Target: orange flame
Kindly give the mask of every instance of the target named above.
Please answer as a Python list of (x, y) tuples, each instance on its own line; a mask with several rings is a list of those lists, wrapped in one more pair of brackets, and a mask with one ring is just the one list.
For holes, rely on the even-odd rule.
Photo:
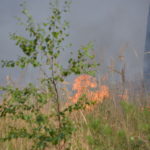
[[(88, 100), (98, 103), (98, 102), (102, 102), (104, 99), (105, 98), (109, 97), (109, 89), (108, 87), (104, 85), (98, 86), (95, 78), (89, 75), (82, 75), (78, 77), (74, 80), (74, 81), (72, 89), (76, 91), (76, 93), (70, 98), (73, 103), (76, 103), (79, 99), (81, 96), (85, 94)], [(91, 108), (89, 107), (87, 106), (87, 108)]]

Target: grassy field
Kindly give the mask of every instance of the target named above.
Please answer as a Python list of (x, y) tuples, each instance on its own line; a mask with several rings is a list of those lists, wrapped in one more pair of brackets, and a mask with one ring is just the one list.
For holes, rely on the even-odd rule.
[[(150, 150), (150, 105), (149, 96), (145, 94), (138, 92), (132, 93), (124, 89), (124, 92), (121, 90), (118, 91), (117, 86), (109, 88), (109, 96), (103, 98), (95, 104), (84, 110), (75, 111), (69, 116), (75, 126), (75, 131), (71, 137), (68, 141), (71, 150)], [(30, 139), (22, 138), (19, 138), (4, 142), (1, 142), (0, 146), (0, 150), (30, 150), (32, 143)], [(8, 129), (8, 126), (14, 124), (14, 126), (22, 127), (27, 125), (22, 121), (16, 121), (9, 119), (5, 118), (1, 119), (0, 128), (0, 137), (4, 136)], [(46, 150), (64, 149), (66, 148), (62, 146), (61, 148), (56, 146), (55, 147), (50, 145)], [(43, 111), (47, 112), (47, 110), (51, 109), (52, 105), (48, 103)], [(101, 88), (101, 95), (104, 91)], [(62, 104), (62, 107), (64, 107), (65, 103)], [(117, 94), (121, 92), (123, 94)], [(92, 95), (93, 99), (95, 97)], [(74, 88), (76, 87), (74, 84)]]

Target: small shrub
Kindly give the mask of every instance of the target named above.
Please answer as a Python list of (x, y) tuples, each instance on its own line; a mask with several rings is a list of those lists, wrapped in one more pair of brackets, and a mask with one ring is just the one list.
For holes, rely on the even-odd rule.
[[(70, 1), (68, 0), (63, 1), (63, 7), (58, 6), (60, 1), (54, 0), (50, 2), (51, 10), (50, 8), (51, 16), (49, 16), (47, 21), (40, 24), (36, 24), (32, 16), (29, 12), (25, 6), (25, 4), (21, 4), (22, 9), (25, 19), (18, 18), (20, 24), (24, 26), (25, 30), (29, 36), (27, 37), (18, 35), (14, 33), (10, 35), (11, 39), (15, 41), (17, 45), (23, 53), (23, 56), (21, 56), (16, 60), (2, 60), (1, 63), (2, 67), (8, 67), (15, 68), (13, 67), (25, 68), (29, 65), (42, 71), (44, 77), (41, 81), (41, 89), (31, 84), (26, 87), (21, 89), (9, 86), (5, 87), (1, 87), (1, 90), (6, 92), (6, 96), (0, 106), (0, 119), (9, 119), (12, 123), (8, 124), (7, 131), (3, 132), (4, 134), (0, 139), (2, 142), (11, 140), (16, 139), (26, 139), (32, 143), (30, 149), (39, 149), (44, 150), (49, 147), (54, 146), (59, 149), (67, 149), (69, 142), (68, 142), (71, 137), (74, 130), (73, 122), (69, 118), (69, 114), (76, 110), (84, 109), (87, 104), (86, 100), (77, 102), (77, 103), (66, 108), (61, 107), (61, 99), (60, 95), (61, 89), (59, 88), (65, 79), (72, 74), (78, 75), (82, 74), (86, 74), (95, 75), (95, 69), (98, 64), (94, 62), (94, 55), (91, 54), (90, 50), (93, 50), (93, 46), (90, 42), (85, 46), (81, 46), (77, 52), (77, 57), (73, 57), (73, 52), (72, 51), (70, 57), (67, 61), (68, 65), (65, 68), (59, 61), (60, 54), (67, 49), (64, 43), (65, 39), (70, 35), (66, 32), (69, 25), (69, 23), (64, 20), (63, 16), (69, 9)], [(50, 103), (50, 107), (46, 112), (44, 108)], [(20, 121), (22, 124), (21, 126), (17, 125)], [(22, 21), (26, 19), (26, 22)]]

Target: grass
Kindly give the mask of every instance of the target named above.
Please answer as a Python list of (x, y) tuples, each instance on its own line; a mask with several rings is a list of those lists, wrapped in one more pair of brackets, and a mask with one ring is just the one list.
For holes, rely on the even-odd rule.
[(87, 114), (86, 115), (87, 124), (83, 123), (79, 125), (81, 125), (80, 134), (82, 133), (83, 135), (76, 138), (82, 137), (85, 139), (81, 139), (78, 141), (86, 141), (86, 147), (81, 143), (77, 145), (83, 145), (75, 149), (88, 150), (149, 150), (150, 148), (150, 113), (148, 109), (143, 110), (138, 106), (123, 101), (118, 104), (117, 107), (113, 104), (111, 100), (107, 100), (102, 104), (98, 106), (94, 110), (94, 111)]
[[(76, 126), (76, 130), (69, 141), (70, 147), (71, 150), (150, 150), (150, 109), (148, 108), (149, 104), (149, 96), (144, 95), (139, 95), (139, 93), (133, 95), (128, 93), (128, 98), (122, 99), (125, 98), (117, 95), (118, 91), (114, 85), (113, 89), (110, 89), (110, 96), (102, 102), (97, 104), (91, 109), (77, 111), (73, 113), (70, 117), (73, 122)], [(20, 138), (16, 140), (11, 140), (10, 142), (0, 143), (0, 150), (30, 150), (30, 148), (32, 143), (27, 139), (22, 139)], [(26, 125), (22, 122), (5, 119), (2, 119), (0, 125), (0, 137), (2, 137), (8, 129), (9, 124), (13, 124), (17, 126), (22, 126)], [(58, 148), (49, 147), (50, 150), (54, 150)], [(48, 107), (51, 107), (50, 103)], [(47, 106), (44, 107), (47, 108)]]

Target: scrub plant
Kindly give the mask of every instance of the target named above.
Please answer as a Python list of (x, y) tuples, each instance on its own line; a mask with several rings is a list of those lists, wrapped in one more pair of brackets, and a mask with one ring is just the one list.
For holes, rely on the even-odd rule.
[[(0, 106), (0, 117), (1, 121), (7, 120), (11, 121), (11, 124), (7, 124), (7, 129), (0, 138), (1, 142), (9, 141), (15, 139), (27, 139), (31, 144), (30, 149), (43, 150), (50, 147), (52, 148), (53, 146), (57, 149), (69, 149), (69, 139), (75, 129), (73, 122), (69, 118), (70, 113), (76, 110), (83, 109), (88, 105), (90, 105), (90, 103), (86, 101), (86, 97), (82, 96), (77, 103), (72, 105), (65, 108), (60, 105), (62, 104), (60, 95), (61, 89), (61, 85), (67, 77), (73, 74), (75, 75), (86, 74), (94, 75), (96, 68), (98, 64), (94, 62), (94, 55), (91, 54), (91, 50), (93, 50), (93, 45), (90, 43), (84, 46), (81, 46), (77, 52), (77, 56), (73, 55), (73, 51), (70, 51), (70, 56), (67, 61), (68, 65), (66, 66), (59, 62), (60, 60), (60, 55), (64, 53), (68, 53), (69, 47), (64, 46), (66, 42), (65, 41), (69, 35), (67, 30), (70, 24), (64, 19), (64, 14), (69, 11), (70, 5), (70, 0), (58, 1), (60, 0), (52, 0), (50, 3), (50, 11), (51, 15), (48, 17), (47, 21), (39, 24), (36, 23), (26, 7), (25, 4), (21, 4), (22, 12), (25, 17), (24, 21), (18, 17), (19, 23), (23, 26), (25, 30), (28, 34), (28, 37), (19, 35), (15, 33), (11, 34), (10, 38), (15, 41), (17, 45), (23, 53), (23, 56), (21, 56), (16, 60), (2, 60), (1, 63), (2, 67), (8, 67), (12, 68), (17, 67), (24, 69), (29, 65), (34, 68), (38, 68), (45, 75), (41, 80), (41, 85), (42, 86), (38, 87), (31, 83), (23, 88), (18, 88), (10, 86), (1, 87), (0, 90), (5, 91), (5, 92), (2, 104)], [(48, 106), (48, 110), (44, 110), (47, 104)], [(16, 124), (21, 124), (20, 127)]]

